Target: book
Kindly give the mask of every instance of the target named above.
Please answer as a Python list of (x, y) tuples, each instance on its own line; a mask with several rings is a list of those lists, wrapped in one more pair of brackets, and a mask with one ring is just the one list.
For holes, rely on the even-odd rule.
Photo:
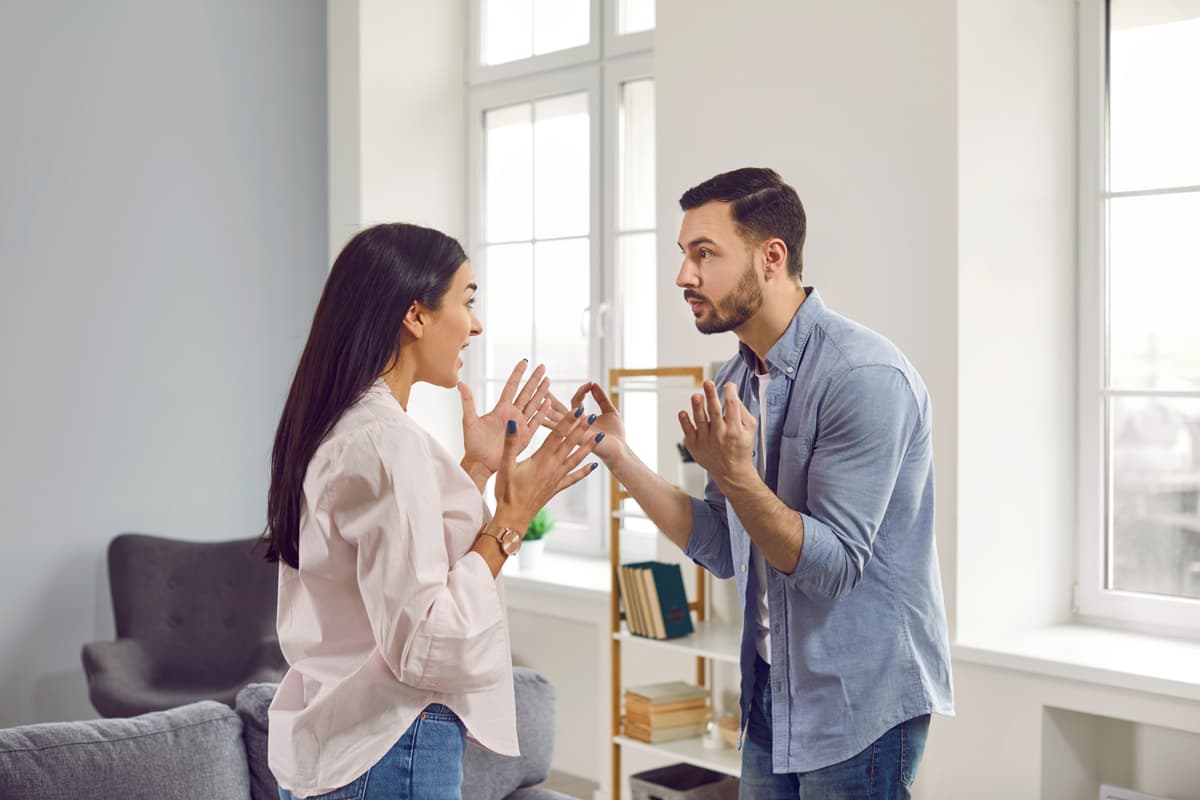
[(691, 724), (661, 728), (648, 728), (625, 720), (623, 727), (625, 735), (630, 738), (649, 743), (656, 743), (672, 741), (700, 736), (707, 731), (707, 722), (702, 722)]
[(685, 587), (679, 564), (675, 563), (649, 562), (654, 575), (654, 585), (657, 592), (656, 604), (659, 610), (660, 623), (663, 629), (663, 635), (659, 637), (669, 639), (694, 633)]
[(619, 595), (623, 606), (627, 628), (632, 632), (634, 628), (633, 613), (632, 605), (626, 580), (626, 572), (623, 565), (618, 565), (615, 570), (616, 576), (616, 580), (619, 590)]
[(645, 635), (645, 615), (639, 589), (639, 583), (635, 578), (631, 565), (626, 564), (620, 567), (626, 577), (626, 583), (632, 614), (628, 619), (630, 632), (636, 635)]
[(647, 598), (649, 625), (648, 635), (656, 639), (665, 639), (666, 635), (662, 609), (660, 603), (655, 570), (653, 562), (647, 562), (636, 568), (641, 581), (642, 590)]
[(661, 728), (705, 722), (712, 717), (712, 709), (706, 704), (693, 707), (670, 711), (663, 711), (652, 706), (648, 713), (639, 711), (626, 711), (626, 718), (629, 722), (649, 728)]
[(706, 688), (682, 681), (670, 681), (627, 688), (624, 694), (626, 713), (648, 715), (651, 711), (664, 712), (707, 707), (710, 694)]

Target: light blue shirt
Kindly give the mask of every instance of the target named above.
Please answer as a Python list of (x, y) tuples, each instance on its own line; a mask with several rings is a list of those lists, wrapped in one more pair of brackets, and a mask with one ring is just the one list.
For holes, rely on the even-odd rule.
[[(791, 575), (766, 566), (770, 628), (773, 767), (776, 772), (805, 772), (839, 763), (857, 754), (898, 723), (927, 713), (953, 714), (949, 643), (934, 534), (934, 490), (930, 401), (923, 381), (908, 359), (886, 338), (829, 310), (813, 288), (765, 360), (769, 371), (766, 485), (803, 520), (804, 540), (799, 560)], [(754, 570), (750, 565), (750, 538), (733, 508), (710, 479), (703, 500), (692, 498), (693, 524), (686, 554), (719, 578), (735, 577), (743, 611), (741, 710), (744, 725), (753, 691), (756, 623)], [(756, 357), (745, 344), (715, 377), (718, 388), (732, 380), (751, 413), (761, 418), (754, 378)]]

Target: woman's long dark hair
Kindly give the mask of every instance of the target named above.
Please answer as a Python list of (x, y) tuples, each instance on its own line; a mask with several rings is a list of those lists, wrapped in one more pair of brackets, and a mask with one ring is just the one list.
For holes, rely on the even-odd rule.
[(459, 242), (435, 230), (408, 224), (395, 223), (372, 226), (353, 237), (342, 250), (330, 271), (275, 434), (264, 540), (268, 543), (266, 558), (298, 568), (302, 486), (309, 464), (319, 445), (345, 411), (389, 368), (400, 344), (403, 319), (415, 300), (432, 309), (439, 308), (455, 274), (466, 258)]

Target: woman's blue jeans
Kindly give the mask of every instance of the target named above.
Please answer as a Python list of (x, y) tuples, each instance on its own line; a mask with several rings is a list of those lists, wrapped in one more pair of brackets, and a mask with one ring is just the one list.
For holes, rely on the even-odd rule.
[[(350, 784), (326, 793), (314, 796), (308, 800), (447, 800), (461, 800), (462, 767), (465, 745), (465, 727), (454, 712), (442, 704), (428, 705), (391, 749), (369, 770)], [(280, 788), (280, 800), (298, 800), (290, 791)]]
[(755, 686), (743, 747), (739, 797), (743, 800), (908, 800), (924, 748), (930, 720), (929, 714), (913, 718), (889, 730), (860, 753), (842, 762), (809, 772), (774, 774), (772, 768), (771, 697), (768, 664), (757, 658)]

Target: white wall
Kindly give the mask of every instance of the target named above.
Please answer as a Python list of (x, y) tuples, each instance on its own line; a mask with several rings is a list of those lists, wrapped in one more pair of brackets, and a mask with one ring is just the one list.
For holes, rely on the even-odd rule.
[[(347, 240), (360, 229), (382, 222), (402, 221), (434, 227), (466, 243), (466, 0), (430, 3), (413, 0), (338, 0), (329, 3), (330, 264)], [(409, 412), (454, 453), (461, 450), (461, 407), (457, 392), (419, 384), (411, 394)]]
[(129, 529), (186, 539), (219, 540), (255, 536), (263, 527), (269, 452), (275, 424), (322, 280), (326, 253), (325, 4), (290, 0), (149, 3), (120, 0), (102, 4), (54, 2), (6, 4), (0, 29), (0, 365), (0, 417), (6, 425), (0, 452), (0, 587), (0, 725), (93, 716), (78, 655), (82, 644), (114, 635), (103, 555), (110, 537)]

